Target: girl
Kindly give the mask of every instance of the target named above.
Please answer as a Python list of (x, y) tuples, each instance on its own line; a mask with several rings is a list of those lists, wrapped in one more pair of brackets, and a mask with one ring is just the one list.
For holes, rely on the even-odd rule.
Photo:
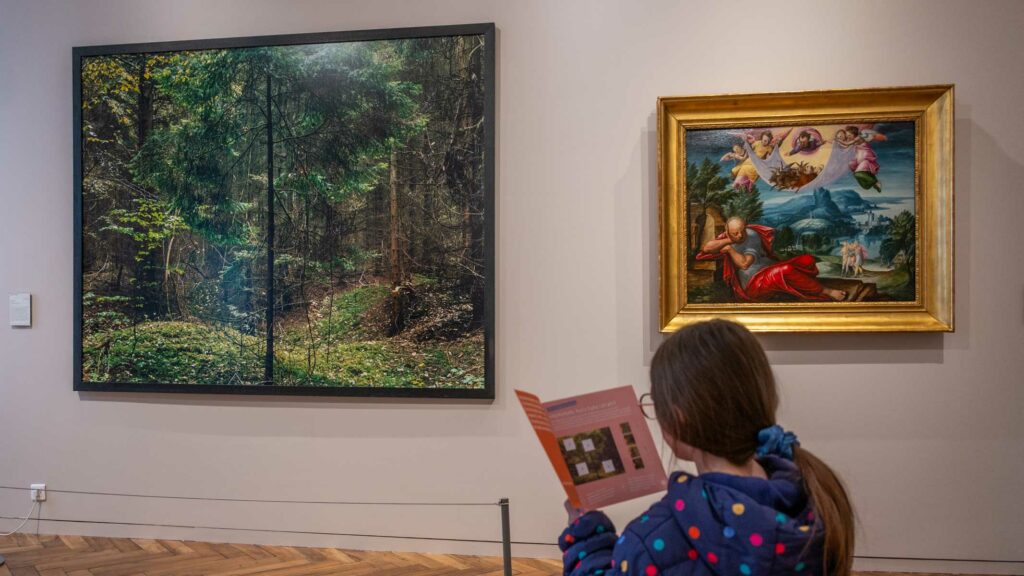
[(678, 458), (695, 463), (698, 476), (677, 472), (670, 476), (667, 495), (617, 536), (612, 522), (601, 512), (570, 510), (570, 526), (560, 535), (559, 544), (564, 553), (564, 574), (573, 576), (604, 575), (712, 574), (734, 576), (796, 576), (849, 575), (853, 550), (853, 512), (845, 490), (833, 471), (799, 444), (795, 435), (777, 426), (774, 416), (779, 402), (770, 365), (756, 338), (741, 325), (717, 319), (684, 327), (663, 343), (651, 363), (651, 403), (641, 400), (645, 415), (657, 417), (665, 440)]

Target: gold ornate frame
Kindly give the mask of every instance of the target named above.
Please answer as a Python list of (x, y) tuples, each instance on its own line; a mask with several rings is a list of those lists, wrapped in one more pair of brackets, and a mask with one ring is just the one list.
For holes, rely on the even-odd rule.
[[(660, 331), (672, 332), (687, 324), (722, 317), (739, 322), (756, 332), (847, 332), (954, 331), (953, 205), (954, 114), (952, 85), (785, 93), (658, 98), (660, 265)], [(915, 206), (917, 215), (916, 292), (915, 302), (770, 303), (708, 304), (687, 303), (687, 194), (685, 178), (685, 135), (687, 129), (811, 123), (850, 122), (857, 120), (916, 122)]]

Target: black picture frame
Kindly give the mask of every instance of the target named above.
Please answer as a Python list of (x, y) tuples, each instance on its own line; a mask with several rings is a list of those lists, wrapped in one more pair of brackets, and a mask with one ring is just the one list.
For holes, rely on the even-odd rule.
[[(306, 396), (463, 399), (493, 400), (495, 396), (495, 223), (496, 34), (494, 22), (453, 25), (292, 34), (145, 43), (73, 47), (73, 130), (74, 234), (73, 357), (74, 391), (83, 392), (170, 393), (276, 396)], [(82, 127), (82, 59), (89, 56), (200, 50), (424, 38), (463, 35), (483, 36), (487, 49), (483, 55), (484, 83), (485, 88), (483, 129), (484, 257), (484, 342), (485, 380), (483, 388), (413, 388), (241, 385), (117, 382), (89, 382), (83, 380), (83, 312)]]

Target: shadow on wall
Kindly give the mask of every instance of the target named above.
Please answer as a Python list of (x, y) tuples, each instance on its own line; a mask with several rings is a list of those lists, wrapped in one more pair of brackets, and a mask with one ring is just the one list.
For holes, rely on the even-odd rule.
[[(466, 399), (425, 399), (224, 395), (118, 392), (78, 392), (85, 418), (108, 422), (115, 419), (119, 428), (225, 436), (252, 437), (355, 438), (408, 438), (411, 432), (419, 439), (472, 436), (481, 437), (500, 437), (516, 434), (516, 429), (529, 426), (524, 417), (513, 426), (497, 414), (508, 413), (503, 391), (495, 401)], [(154, 410), (167, 416), (154, 418)], [(134, 404), (130, 411), (123, 408)]]
[[(971, 320), (969, 305), (971, 292), (969, 259), (971, 242), (970, 204), (971, 200), (972, 158), (983, 158), (1014, 173), (1023, 173), (1024, 169), (1005, 152), (992, 137), (979, 128), (971, 119), (969, 106), (958, 105), (955, 138), (956, 149), (960, 152), (955, 159), (955, 242), (954, 246), (955, 276), (955, 333), (923, 333), (815, 334), (812, 338), (805, 334), (760, 334), (759, 338), (773, 364), (943, 364), (945, 349), (967, 350), (970, 346)], [(644, 364), (649, 365), (655, 351), (668, 335), (659, 332), (658, 302), (659, 246), (657, 155), (658, 150), (656, 115), (651, 113), (645, 128), (640, 131), (642, 210), (641, 230), (645, 231), (642, 246), (644, 315), (643, 338)], [(1024, 319), (1024, 311), (1018, 316)]]

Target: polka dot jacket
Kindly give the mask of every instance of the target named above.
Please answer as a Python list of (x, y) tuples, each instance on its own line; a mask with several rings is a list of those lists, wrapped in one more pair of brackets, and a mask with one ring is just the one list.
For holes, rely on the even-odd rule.
[(590, 511), (571, 525), (558, 537), (564, 560), (564, 575), (571, 576), (667, 575), (768, 576), (822, 576), (823, 535), (814, 522), (814, 515), (807, 502), (796, 467), (789, 461), (770, 456), (759, 460), (770, 477), (765, 479), (710, 473), (699, 476), (676, 473), (670, 477), (667, 494), (640, 517), (631, 522), (620, 536), (606, 515), (598, 511)]

